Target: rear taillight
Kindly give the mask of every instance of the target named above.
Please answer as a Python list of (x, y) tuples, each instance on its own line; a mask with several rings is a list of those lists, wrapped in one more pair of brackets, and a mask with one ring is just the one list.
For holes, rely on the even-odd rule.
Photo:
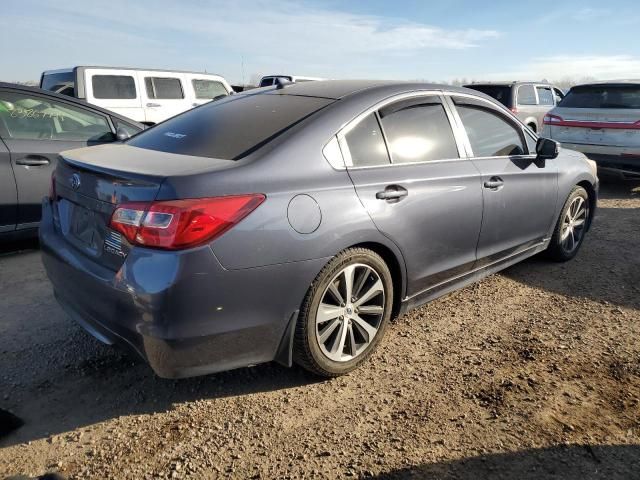
[(221, 235), (240, 221), (259, 206), (266, 198), (261, 194), (244, 195), (151, 202), (133, 202), (118, 205), (110, 220), (110, 227), (124, 235), (131, 244), (149, 247), (175, 250), (193, 247), (206, 243)]
[(557, 115), (549, 114), (548, 114), (544, 116), (543, 122), (545, 125), (549, 125), (558, 124), (564, 122), (563, 118)]
[(57, 171), (53, 170), (51, 176), (48, 197), (50, 201), (54, 201), (55, 200), (57, 195), (56, 188), (56, 172)]

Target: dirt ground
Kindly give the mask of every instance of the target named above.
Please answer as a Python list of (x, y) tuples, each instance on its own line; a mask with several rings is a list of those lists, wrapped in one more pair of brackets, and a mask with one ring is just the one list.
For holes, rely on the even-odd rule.
[(35, 245), (22, 244), (20, 252), (6, 247), (0, 259), (0, 407), (13, 411), (27, 422), (21, 429), (0, 440), (0, 478), (18, 473), (33, 476), (52, 470), (74, 478), (378, 478), (545, 479), (640, 478), (640, 183), (605, 182), (596, 221), (577, 258), (567, 264), (553, 264), (536, 257), (397, 319), (371, 361), (353, 375), (321, 382), (300, 370), (268, 365), (179, 381), (159, 379), (142, 363), (93, 339), (64, 315), (54, 300)]

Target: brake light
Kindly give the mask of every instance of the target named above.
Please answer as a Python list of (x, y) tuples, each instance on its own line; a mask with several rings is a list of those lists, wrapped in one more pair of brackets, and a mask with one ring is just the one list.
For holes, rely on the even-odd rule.
[(267, 198), (261, 194), (244, 195), (152, 202), (134, 202), (118, 205), (110, 220), (110, 227), (124, 235), (131, 244), (149, 247), (174, 250), (194, 247), (210, 241), (218, 237), (238, 223), (261, 204)]
[(48, 197), (50, 201), (54, 201), (55, 200), (57, 196), (56, 185), (56, 173), (55, 168), (52, 172), (50, 182), (49, 188)]
[(545, 125), (549, 125), (558, 124), (564, 122), (563, 118), (557, 115), (549, 114), (548, 114), (544, 116), (543, 122)]

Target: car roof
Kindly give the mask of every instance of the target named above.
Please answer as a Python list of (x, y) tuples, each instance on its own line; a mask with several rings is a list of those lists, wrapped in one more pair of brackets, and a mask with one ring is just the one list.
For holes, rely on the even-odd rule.
[(4, 82), (0, 82), (0, 89), (9, 89), (16, 90), (28, 93), (34, 93), (55, 98), (70, 103), (76, 104), (84, 108), (88, 108), (119, 119), (138, 126), (144, 129), (144, 125), (134, 120), (106, 109), (90, 104), (83, 100), (73, 97), (32, 86), (10, 83)]
[(552, 85), (546, 81), (521, 81), (498, 81), (476, 82), (471, 83), (464, 86), (472, 89), (475, 86), (510, 86), (526, 84), (543, 85)]
[(48, 74), (65, 73), (72, 72), (75, 68), (88, 69), (119, 70), (138, 71), (164, 72), (167, 73), (185, 73), (192, 74), (209, 75), (224, 78), (221, 74), (197, 71), (163, 69), (133, 67), (102, 66), (96, 65), (78, 65), (78, 66), (60, 69), (46, 70), (42, 72), (43, 75)]
[(579, 84), (572, 86), (572, 88), (576, 87), (595, 86), (627, 86), (640, 85), (640, 79), (623, 79), (619, 80), (597, 81)]

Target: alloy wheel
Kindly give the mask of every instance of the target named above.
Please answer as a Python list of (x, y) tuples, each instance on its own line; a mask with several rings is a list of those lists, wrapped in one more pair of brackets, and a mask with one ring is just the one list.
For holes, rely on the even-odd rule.
[(581, 195), (574, 198), (566, 212), (562, 225), (560, 241), (562, 248), (568, 253), (572, 253), (579, 245), (584, 235), (587, 220), (589, 212), (588, 206), (585, 200)]

